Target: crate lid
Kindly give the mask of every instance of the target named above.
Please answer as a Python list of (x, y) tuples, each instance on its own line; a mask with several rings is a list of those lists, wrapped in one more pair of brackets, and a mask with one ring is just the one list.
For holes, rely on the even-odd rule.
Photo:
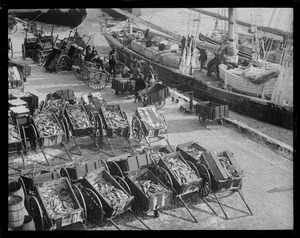
[(21, 99), (17, 98), (18, 99), (13, 99), (8, 101), (9, 105), (12, 106), (16, 106), (27, 105), (27, 102)]

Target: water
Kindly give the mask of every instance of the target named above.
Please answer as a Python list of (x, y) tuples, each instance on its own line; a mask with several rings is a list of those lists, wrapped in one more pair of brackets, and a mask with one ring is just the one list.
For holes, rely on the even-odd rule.
[[(215, 25), (215, 18), (184, 8), (142, 8), (141, 11), (142, 14), (141, 18), (152, 23), (160, 26), (179, 34), (184, 35), (190, 34), (197, 35), (200, 33), (198, 32), (213, 30)], [(278, 8), (271, 8), (237, 8), (237, 18), (242, 21), (254, 24), (276, 28), (286, 31), (291, 31), (291, 28), (293, 16), (293, 8), (287, 8), (282, 9)], [(204, 10), (216, 13), (227, 16), (228, 12), (227, 8), (202, 8)], [(224, 21), (219, 21), (220, 28)], [(270, 20), (273, 14), (272, 22)]]

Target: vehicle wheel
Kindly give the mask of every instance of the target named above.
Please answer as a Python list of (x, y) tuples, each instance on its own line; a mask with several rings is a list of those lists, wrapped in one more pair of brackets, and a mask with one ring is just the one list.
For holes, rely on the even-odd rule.
[(190, 161), (186, 160), (187, 163), (192, 169), (196, 174), (199, 178), (200, 176), (199, 171), (198, 170), (194, 163), (193, 163)]
[(114, 176), (124, 177), (122, 176), (124, 176), (122, 171), (118, 164), (114, 161), (108, 161), (107, 164), (109, 169), (109, 173)]
[(26, 50), (24, 44), (22, 44), (22, 57), (24, 61), (26, 58)]
[(78, 187), (78, 186), (74, 184), (73, 186), (72, 184), (72, 188), (77, 199), (80, 205), (84, 210), (85, 221), (86, 219), (87, 221), (87, 209), (85, 201), (81, 191)]
[(29, 196), (29, 210), (28, 212), (29, 214), (33, 219), (35, 225), (35, 229), (38, 230), (44, 230), (44, 225), (43, 214), (42, 210), (40, 206), (37, 198), (33, 196)]
[(60, 173), (59, 173), (61, 177), (67, 177), (71, 183), (71, 179), (67, 170), (65, 167), (63, 167), (60, 169)]
[(62, 55), (58, 58), (56, 67), (57, 71), (62, 71), (70, 69), (70, 60), (69, 56), (65, 55)]
[(109, 172), (109, 168), (106, 162), (102, 159), (100, 159), (99, 162), (104, 169), (108, 172)]
[(104, 138), (103, 127), (101, 116), (98, 114), (96, 115), (96, 119), (98, 127), (97, 136), (99, 143), (102, 143)]
[(208, 123), (208, 118), (207, 113), (203, 112), (199, 115), (199, 120), (201, 125), (206, 127)]
[(44, 54), (40, 49), (36, 49), (32, 54), (32, 59), (36, 64), (40, 66), (44, 63), (45, 59), (45, 55)]
[(82, 77), (84, 84), (85, 82), (88, 86), (88, 83), (90, 75), (88, 68), (89, 67), (84, 66), (82, 67), (81, 76)]
[(224, 122), (224, 119), (222, 118), (218, 119), (217, 118), (217, 123), (221, 126), (223, 126)]
[(134, 138), (135, 138), (137, 142), (141, 142), (141, 141), (143, 138), (143, 131), (141, 123), (139, 119), (135, 116), (133, 116), (132, 123), (132, 134)]
[(154, 104), (154, 106), (158, 109), (164, 108), (163, 107), (165, 104), (165, 98), (158, 97), (158, 98)]
[(211, 190), (211, 179), (209, 171), (205, 165), (200, 162), (196, 166), (199, 172), (200, 176), (202, 179), (203, 180), (202, 185), (199, 191), (199, 192), (203, 198), (204, 197), (208, 196)]
[(96, 193), (92, 190), (88, 188), (83, 188), (82, 191), (81, 191), (85, 201), (87, 210), (87, 219), (91, 222), (99, 224), (101, 224), (102, 221), (104, 216), (104, 213), (102, 204), (99, 198)]
[(98, 127), (97, 122), (94, 115), (91, 111), (87, 111), (89, 112), (87, 114), (90, 121), (94, 129), (93, 134), (94, 137), (98, 137), (99, 136), (98, 133)]
[(73, 68), (73, 74), (78, 78), (82, 78), (82, 70), (81, 69)]
[(106, 74), (101, 72), (100, 73), (96, 73), (91, 79), (90, 77), (89, 83), (89, 87), (90, 87), (95, 90), (103, 90), (106, 86), (108, 82), (108, 78)]
[(127, 183), (120, 177), (115, 175), (116, 176), (113, 176), (116, 181), (123, 187), (121, 188), (124, 188), (126, 192), (128, 192), (129, 195), (132, 195), (131, 191)]
[(169, 187), (172, 192), (173, 190), (173, 183), (171, 177), (167, 171), (167, 170), (161, 167), (154, 167), (152, 170), (153, 174), (159, 179), (168, 187)]

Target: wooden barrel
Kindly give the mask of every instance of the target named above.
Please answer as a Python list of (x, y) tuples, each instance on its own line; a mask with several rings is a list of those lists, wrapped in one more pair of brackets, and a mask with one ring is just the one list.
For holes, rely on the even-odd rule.
[(24, 203), (25, 200), (24, 191), (20, 183), (16, 181), (14, 181), (9, 183), (9, 191), (8, 195), (11, 196), (13, 195), (22, 197)]
[(28, 215), (25, 215), (24, 218), (23, 229), (21, 230), (35, 230), (35, 225), (32, 217)]
[(25, 211), (24, 203), (22, 197), (13, 195), (8, 197), (8, 226), (12, 228), (16, 228), (22, 226), (24, 221), (24, 209)]

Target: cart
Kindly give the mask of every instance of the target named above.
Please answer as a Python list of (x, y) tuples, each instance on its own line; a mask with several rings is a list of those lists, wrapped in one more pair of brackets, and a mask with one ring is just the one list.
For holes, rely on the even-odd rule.
[[(111, 223), (119, 230), (120, 230), (119, 226), (112, 220), (117, 216), (129, 211), (146, 227), (149, 229), (149, 227), (144, 224), (132, 211), (131, 207), (134, 197), (129, 194), (103, 167), (90, 173), (84, 178), (81, 181), (78, 187), (81, 191), (86, 204), (88, 220), (93, 223), (101, 224), (104, 218)], [(101, 191), (99, 184), (102, 188), (108, 186), (113, 186), (112, 190), (117, 190), (119, 194), (124, 199), (120, 199), (114, 203), (105, 195)]]
[(97, 68), (96, 63), (95, 63), (88, 61), (83, 60), (81, 57), (74, 57), (72, 64), (72, 66), (73, 74), (80, 79), (82, 79), (84, 82), (87, 81), (88, 77), (87, 78), (88, 74), (87, 72), (83, 72), (87, 70), (87, 68)]
[(152, 105), (154, 105), (157, 109), (161, 109), (165, 104), (165, 100), (169, 95), (169, 90), (168, 86), (165, 85), (160, 83), (157, 83), (157, 84), (151, 87), (140, 91), (139, 94), (140, 99), (143, 104), (143, 106)]
[(124, 137), (127, 141), (132, 152), (133, 152), (133, 150), (129, 139), (130, 135), (130, 128), (126, 113), (122, 111), (120, 105), (108, 105), (104, 108), (105, 107), (100, 107), (100, 113), (95, 117), (99, 130), (100, 133), (99, 138), (101, 142), (103, 141), (104, 137), (106, 137), (110, 145), (110, 146), (114, 156), (115, 154), (110, 139), (115, 138)]
[(42, 66), (50, 53), (51, 53), (55, 45), (58, 38), (58, 34), (54, 41), (53, 42), (53, 37), (52, 35), (50, 36), (45, 36), (40, 39), (32, 53), (32, 59), (37, 65)]
[[(189, 209), (181, 197), (188, 194), (195, 192), (199, 192), (202, 186), (203, 181), (198, 172), (197, 168), (191, 163), (187, 163), (187, 161), (181, 157), (180, 152), (175, 152), (168, 154), (161, 157), (158, 163), (158, 165), (165, 169), (169, 174), (172, 180), (174, 194), (178, 197), (180, 201), (185, 207), (196, 222), (198, 222)], [(183, 168), (188, 171), (190, 176), (192, 175), (192, 179), (191, 177), (184, 176), (184, 178), (180, 176), (176, 173), (181, 169), (178, 168)], [(217, 214), (210, 206), (204, 197), (201, 195), (200, 197), (213, 212), (215, 214)], [(175, 167), (177, 164), (179, 167)]]
[[(242, 170), (234, 157), (233, 153), (230, 151), (224, 151), (217, 155), (208, 151), (195, 142), (188, 142), (177, 146), (177, 150), (181, 152), (181, 154), (186, 160), (191, 162), (196, 165), (198, 169), (200, 174), (205, 174), (203, 176), (205, 184), (207, 184), (207, 188), (202, 192), (204, 192), (203, 196), (207, 194), (211, 191), (213, 194), (226, 218), (227, 220), (228, 217), (224, 210), (222, 205), (216, 195), (222, 192), (230, 191), (233, 193), (238, 192), (244, 203), (251, 214), (252, 214), (250, 209), (245, 200), (241, 191), (242, 185), (242, 178), (244, 175)], [(225, 168), (227, 167), (232, 171), (231, 173)]]
[(35, 143), (39, 146), (49, 166), (49, 162), (43, 148), (45, 147), (49, 147), (54, 146), (58, 144), (62, 145), (66, 151), (66, 152), (69, 157), (71, 161), (73, 159), (72, 158), (69, 152), (64, 143), (67, 141), (67, 136), (66, 134), (68, 133), (62, 120), (58, 118), (58, 117), (55, 113), (49, 112), (43, 112), (31, 117), (31, 122), (33, 126), (34, 134), (34, 139)]
[[(143, 211), (148, 212), (153, 211), (155, 217), (159, 217), (159, 209), (163, 208), (168, 206), (171, 200), (172, 196), (172, 190), (168, 189), (172, 187), (172, 182), (171, 178), (168, 173), (164, 168), (159, 167), (151, 157), (150, 151), (157, 150), (166, 151), (170, 153), (165, 147), (159, 146), (148, 148), (147, 152), (143, 154), (132, 156), (120, 156), (107, 159), (107, 163), (109, 170), (110, 174), (115, 178), (118, 183), (122, 185), (125, 190), (129, 193), (134, 195), (136, 199), (136, 206), (140, 205)], [(153, 182), (166, 188), (163, 192), (159, 192), (150, 196), (150, 197), (146, 195), (140, 187), (135, 184), (136, 180), (143, 179), (143, 177)], [(128, 186), (125, 186), (127, 182)]]
[(173, 150), (168, 139), (167, 128), (167, 124), (165, 119), (164, 116), (157, 111), (156, 107), (152, 106), (150, 107), (141, 107), (137, 108), (134, 115), (133, 114), (132, 123), (132, 134), (135, 139), (139, 142), (144, 138), (148, 144), (148, 146), (152, 146), (150, 144), (150, 139), (155, 138), (159, 139), (157, 140), (165, 139), (167, 143), (173, 152)]
[(101, 70), (96, 68), (93, 66), (83, 66), (82, 72), (82, 76), (84, 79), (84, 83), (85, 83), (91, 88), (94, 90), (103, 90), (107, 85), (110, 78), (110, 74), (106, 71)]
[(23, 92), (22, 90), (18, 89), (9, 89), (9, 100), (16, 99), (20, 99), (26, 102), (27, 102), (28, 107), (31, 115), (34, 113), (35, 109), (38, 109), (38, 102), (39, 98), (35, 95), (29, 92)]
[(207, 126), (209, 120), (215, 120), (217, 121), (219, 125), (223, 125), (224, 121), (224, 118), (228, 117), (229, 113), (228, 105), (224, 105), (208, 101), (204, 101), (202, 102), (198, 102), (196, 105), (196, 114), (199, 118), (199, 121), (202, 126)]
[(66, 103), (64, 111), (64, 115), (62, 115), (63, 120), (65, 121), (66, 131), (70, 131), (70, 137), (74, 137), (73, 138), (78, 149), (80, 153), (81, 156), (83, 154), (82, 153), (79, 145), (75, 137), (79, 137), (90, 136), (96, 146), (101, 153), (101, 150), (96, 142), (95, 137), (97, 128), (96, 127), (96, 123), (92, 124), (82, 104), (75, 103), (75, 104)]
[(133, 80), (129, 80), (132, 78), (126, 78), (119, 76), (112, 78), (112, 89), (116, 90), (115, 91), (115, 95), (126, 95), (127, 98), (133, 98), (135, 93), (135, 81)]
[(21, 72), (20, 72), (16, 66), (9, 66), (8, 69), (8, 88), (11, 89), (18, 89), (22, 91), (24, 91), (24, 85), (23, 76)]
[(29, 214), (35, 218), (36, 223), (41, 224), (40, 228), (43, 230), (53, 230), (58, 229), (71, 224), (84, 221), (84, 213), (83, 209), (80, 205), (75, 195), (70, 183), (68, 179), (64, 177), (51, 180), (42, 183), (38, 183), (35, 185), (36, 189), (36, 197), (32, 195), (29, 199)]
[(24, 148), (21, 137), (20, 128), (19, 126), (11, 124), (8, 124), (9, 134), (8, 146), (8, 150), (9, 154), (20, 153), (21, 153), (21, 157), (23, 162), (24, 169), (26, 168), (25, 163), (24, 157), (24, 153), (23, 153), (25, 149)]

